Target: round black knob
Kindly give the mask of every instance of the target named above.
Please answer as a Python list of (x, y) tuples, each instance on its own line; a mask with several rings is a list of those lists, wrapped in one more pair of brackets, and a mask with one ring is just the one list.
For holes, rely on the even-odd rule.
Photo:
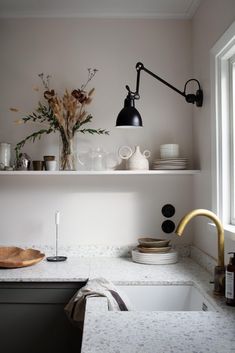
[(161, 227), (163, 232), (166, 233), (172, 233), (175, 229), (175, 224), (174, 222), (170, 220), (167, 220), (163, 222)]
[(167, 218), (169, 218), (173, 216), (174, 216), (175, 212), (175, 208), (174, 206), (170, 204), (167, 204), (163, 206), (162, 209), (162, 215)]

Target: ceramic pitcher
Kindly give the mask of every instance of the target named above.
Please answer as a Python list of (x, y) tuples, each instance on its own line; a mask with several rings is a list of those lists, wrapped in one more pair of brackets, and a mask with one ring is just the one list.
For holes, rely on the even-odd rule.
[(131, 170), (148, 170), (149, 168), (149, 163), (147, 158), (151, 157), (150, 156), (150, 151), (146, 150), (142, 153), (141, 154), (140, 148), (139, 146), (135, 146), (135, 150), (134, 151), (128, 146), (121, 146), (118, 151), (119, 157), (124, 160), (126, 161), (126, 169)]

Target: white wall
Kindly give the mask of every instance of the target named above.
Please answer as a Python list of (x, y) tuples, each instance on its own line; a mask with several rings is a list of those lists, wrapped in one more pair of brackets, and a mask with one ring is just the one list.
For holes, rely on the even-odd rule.
[[(114, 129), (116, 117), (122, 107), (126, 92), (124, 87), (127, 83), (134, 90), (136, 76), (135, 65), (137, 61), (141, 61), (150, 69), (183, 91), (184, 82), (191, 77), (191, 21), (161, 20), (33, 19), (9, 19), (0, 21), (0, 36), (1, 50), (0, 63), (1, 71), (0, 90), (0, 141), (7, 141), (13, 145), (36, 128), (31, 125), (17, 126), (13, 121), (18, 117), (9, 111), (9, 107), (18, 107), (23, 113), (32, 111), (41, 95), (31, 88), (40, 84), (37, 74), (42, 72), (53, 75), (52, 86), (61, 92), (66, 88), (71, 89), (79, 87), (86, 79), (86, 68), (91, 67), (99, 68), (99, 72), (92, 82), (97, 91), (89, 111), (94, 115), (93, 126), (110, 129), (110, 137), (79, 136), (78, 149), (82, 151), (90, 145), (103, 147), (109, 151), (115, 152), (120, 145), (127, 144), (133, 145), (140, 144), (142, 149), (147, 148), (151, 150), (153, 158), (158, 156), (159, 144), (168, 142), (179, 143), (182, 156), (188, 157), (192, 167), (192, 107), (186, 103), (182, 97), (143, 72), (140, 90), (141, 100), (136, 104), (144, 120), (144, 128), (137, 131)], [(162, 220), (161, 208), (165, 203), (172, 202), (176, 208), (175, 222), (192, 207), (192, 176), (176, 177), (131, 178), (123, 177), (107, 178), (76, 178), (0, 177), (0, 208), (1, 226), (0, 243), (24, 245), (52, 243), (54, 231), (53, 223), (54, 211), (59, 208), (62, 213), (62, 231), (65, 244), (107, 244), (124, 245), (132, 243), (141, 235), (159, 235)], [(58, 137), (50, 135), (33, 144), (27, 144), (24, 149), (33, 159), (41, 159), (44, 154), (58, 154)], [(192, 235), (189, 228), (180, 242), (190, 242)]]
[[(1, 244), (31, 245), (52, 245), (54, 241), (55, 228), (54, 223), (54, 213), (57, 209), (61, 211), (61, 225), (60, 230), (61, 244), (65, 246), (94, 244), (105, 245), (127, 245), (134, 244), (137, 238), (143, 236), (162, 236), (161, 224), (165, 219), (161, 214), (161, 207), (168, 201), (176, 206), (176, 214), (172, 219), (177, 223), (182, 214), (191, 208), (191, 177), (170, 176), (166, 177), (153, 177), (147, 178), (139, 176), (130, 177), (122, 176), (79, 177), (74, 176), (66, 177), (18, 177), (1, 177)], [(165, 237), (181, 243), (191, 243), (190, 227), (181, 239), (174, 234)]]
[[(234, 0), (204, 0), (201, 4), (193, 20), (192, 34), (193, 50), (193, 60), (194, 74), (201, 83), (203, 88), (205, 97), (203, 106), (200, 110), (195, 108), (194, 113), (193, 124), (194, 140), (195, 162), (197, 167), (201, 169), (201, 174), (195, 177), (195, 193), (194, 191), (195, 208), (201, 208), (212, 209), (211, 180), (211, 155), (214, 151), (211, 151), (211, 105), (210, 74), (210, 50), (230, 25), (235, 19), (235, 4)], [(207, 226), (208, 220), (204, 219), (197, 219), (195, 222), (195, 237), (194, 242), (196, 246), (202, 249), (211, 255), (217, 258), (217, 240), (216, 231)], [(225, 253), (235, 249), (235, 243), (226, 238), (225, 245)]]

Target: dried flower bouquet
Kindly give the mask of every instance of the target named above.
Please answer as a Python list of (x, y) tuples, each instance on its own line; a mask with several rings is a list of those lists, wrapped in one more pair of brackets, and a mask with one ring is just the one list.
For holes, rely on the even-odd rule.
[[(62, 148), (60, 158), (60, 170), (75, 170), (75, 160), (73, 148), (73, 144), (75, 133), (77, 132), (102, 135), (103, 134), (107, 135), (110, 133), (104, 129), (83, 128), (83, 125), (92, 121), (92, 115), (87, 112), (86, 107), (91, 103), (93, 94), (95, 90), (93, 87), (88, 93), (85, 89), (88, 83), (93, 78), (97, 71), (96, 69), (88, 69), (88, 75), (87, 82), (82, 85), (80, 89), (74, 89), (71, 93), (66, 89), (64, 94), (61, 98), (54, 90), (49, 87), (50, 76), (44, 76), (44, 74), (39, 74), (45, 89), (44, 96), (46, 104), (39, 102), (36, 111), (18, 120), (18, 123), (23, 123), (32, 122), (49, 125), (47, 126), (49, 127), (38, 130), (19, 142), (15, 148), (17, 159), (21, 149), (27, 141), (34, 141), (38, 138), (40, 139), (43, 134), (49, 134), (53, 132), (59, 131), (62, 143)], [(17, 109), (11, 108), (12, 111), (18, 111)]]

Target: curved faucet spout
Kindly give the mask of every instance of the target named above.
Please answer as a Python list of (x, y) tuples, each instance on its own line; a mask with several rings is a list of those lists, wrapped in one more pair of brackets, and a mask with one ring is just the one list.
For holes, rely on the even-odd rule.
[(181, 236), (186, 226), (190, 220), (196, 216), (205, 216), (211, 219), (215, 224), (217, 228), (218, 240), (218, 264), (214, 270), (214, 294), (219, 295), (224, 295), (225, 285), (225, 278), (224, 255), (224, 232), (222, 224), (218, 217), (212, 212), (208, 210), (204, 209), (197, 209), (190, 212), (183, 217), (179, 223), (177, 228), (175, 232), (177, 235)]
[(196, 216), (205, 216), (211, 219), (215, 224), (217, 228), (218, 240), (218, 266), (220, 266), (224, 267), (224, 233), (223, 226), (219, 218), (212, 212), (208, 210), (204, 209), (197, 209), (190, 212), (183, 217), (180, 221), (175, 232), (177, 235), (181, 236), (186, 226), (190, 220)]

